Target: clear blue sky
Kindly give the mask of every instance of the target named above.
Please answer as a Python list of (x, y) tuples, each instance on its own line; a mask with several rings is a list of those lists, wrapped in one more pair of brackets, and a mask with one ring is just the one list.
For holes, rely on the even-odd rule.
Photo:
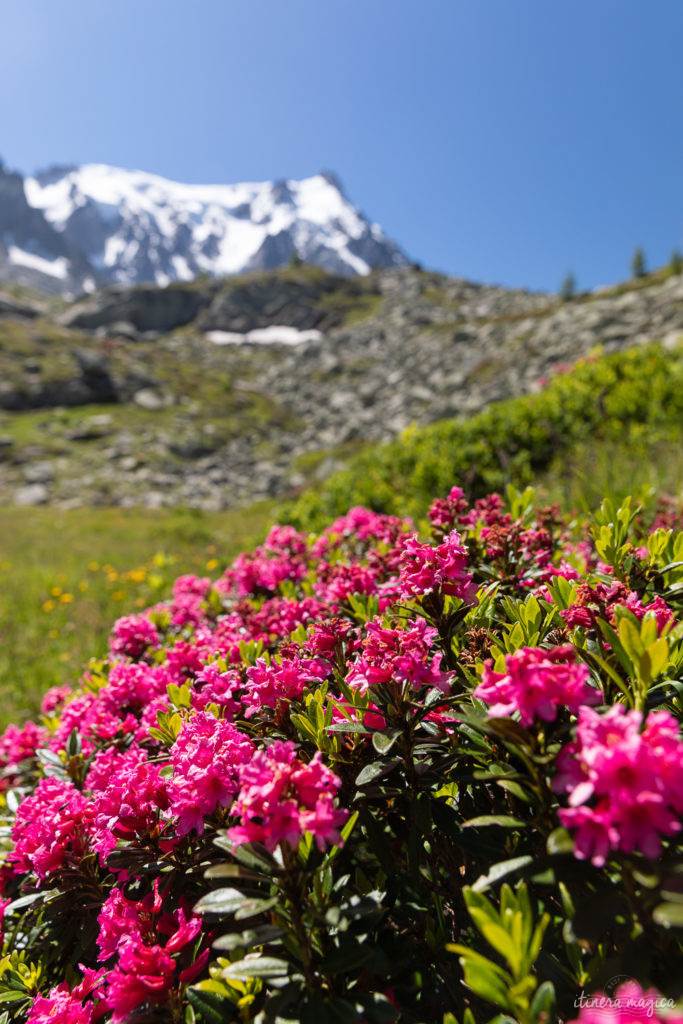
[(7, 0), (0, 9), (3, 85), (0, 97), (0, 154), (8, 165), (26, 173), (57, 163), (102, 162), (150, 171), (183, 181), (211, 183), (301, 177), (329, 168), (338, 174), (350, 198), (425, 266), (483, 281), (555, 289), (570, 268), (584, 288), (625, 278), (635, 243), (642, 244), (650, 266), (667, 261), (674, 245), (683, 249), (683, 0), (294, 0)]

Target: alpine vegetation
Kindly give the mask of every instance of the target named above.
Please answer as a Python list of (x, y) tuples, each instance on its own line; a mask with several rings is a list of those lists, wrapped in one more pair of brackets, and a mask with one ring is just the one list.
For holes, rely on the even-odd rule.
[(683, 539), (675, 512), (647, 524), (630, 502), (605, 502), (593, 518), (565, 523), (554, 507), (536, 508), (532, 490), (468, 500), (458, 486), (430, 505), (430, 535), (419, 535), (409, 520), (356, 506), (315, 535), (276, 525), (257, 549), (239, 555), (218, 579), (181, 575), (169, 600), (117, 619), (106, 659), (89, 663), (79, 681), (46, 693), (39, 721), (8, 727), (0, 740), (4, 861), (0, 875), (3, 940), (0, 981), (3, 1022), (243, 1022), (390, 1022), (441, 1024), (682, 1022), (673, 1005), (680, 993), (682, 832)]

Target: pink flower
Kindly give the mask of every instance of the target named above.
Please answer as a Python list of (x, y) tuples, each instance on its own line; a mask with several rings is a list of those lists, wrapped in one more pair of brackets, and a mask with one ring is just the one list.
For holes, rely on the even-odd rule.
[(149, 649), (153, 649), (159, 647), (159, 637), (156, 627), (143, 615), (130, 615), (118, 619), (115, 623), (112, 636), (110, 640), (110, 649), (113, 654), (125, 655), (137, 660)]
[(204, 819), (219, 807), (229, 807), (239, 788), (239, 767), (249, 761), (254, 751), (254, 744), (230, 722), (217, 719), (209, 712), (198, 712), (183, 724), (179, 735), (171, 750), (173, 774), (168, 790), (171, 812), (178, 817), (177, 833), (182, 837), (194, 829), (200, 834), (204, 831)]
[(57, 729), (49, 742), (49, 749), (56, 752), (63, 751), (74, 729), (81, 738), (83, 753), (87, 756), (91, 754), (100, 740), (112, 740), (117, 734), (122, 737), (133, 733), (138, 722), (133, 714), (127, 714), (121, 719), (116, 712), (106, 707), (96, 694), (89, 692), (74, 697), (63, 709)]
[(145, 664), (119, 662), (113, 665), (109, 673), (107, 684), (99, 692), (98, 697), (103, 709), (123, 719), (129, 712), (137, 714), (157, 696), (166, 695), (168, 685), (172, 680), (166, 669), (162, 666), (153, 667)]
[[(194, 979), (206, 963), (210, 952), (208, 948), (195, 960), (188, 959), (189, 948), (201, 931), (201, 921), (187, 912), (183, 906), (172, 913), (160, 914), (162, 904), (156, 886), (155, 891), (138, 903), (132, 903), (119, 894), (109, 907), (104, 908), (99, 920), (106, 934), (100, 933), (101, 959), (118, 953), (118, 961), (107, 976), (106, 1007), (113, 1012), (112, 1022), (125, 1021), (132, 1010), (144, 1003), (151, 1003), (162, 1006), (166, 1005), (173, 990)], [(163, 946), (158, 942), (160, 938), (167, 938)]]
[(259, 658), (254, 666), (247, 669), (247, 684), (242, 700), (247, 709), (246, 717), (250, 717), (259, 710), (265, 707), (275, 709), (280, 700), (300, 700), (304, 689), (317, 686), (330, 672), (330, 664), (319, 659), (283, 659), (281, 663), (273, 662), (269, 665), (263, 658)]
[(146, 939), (154, 943), (153, 914), (159, 914), (162, 904), (158, 891), (158, 878), (153, 893), (149, 893), (140, 901), (132, 901), (126, 898), (119, 887), (114, 887), (103, 905), (98, 918), (100, 929), (96, 942), (100, 950), (98, 957), (99, 962), (109, 960), (128, 937), (134, 935), (142, 940)]
[(161, 813), (167, 810), (169, 805), (167, 785), (158, 766), (146, 760), (146, 755), (141, 751), (132, 749), (106, 782), (106, 788), (95, 795), (95, 824), (97, 832), (93, 846), (105, 857), (116, 846), (119, 839), (129, 842), (139, 840), (146, 842), (159, 836), (162, 826)]
[[(101, 994), (97, 991), (103, 984), (106, 971), (96, 971), (79, 965), (84, 972), (84, 977), (80, 984), (70, 992), (66, 981), (52, 988), (48, 996), (39, 995), (34, 998), (25, 1024), (49, 1024), (54, 1021), (58, 1024), (88, 1024), (101, 1018)], [(92, 995), (98, 1000), (89, 999)]]
[(679, 818), (683, 804), (683, 783), (679, 767), (683, 760), (683, 746), (674, 717), (663, 711), (651, 713), (645, 727), (641, 732), (642, 716), (638, 711), (625, 711), (623, 705), (616, 705), (602, 716), (586, 706), (580, 710), (575, 740), (561, 751), (557, 759), (558, 772), (552, 785), (556, 792), (569, 792), (569, 807), (558, 810), (559, 819), (567, 828), (576, 829), (575, 854), (581, 859), (590, 859), (598, 866), (604, 864), (610, 850), (638, 851), (653, 860), (661, 854), (661, 837), (676, 834), (682, 828)]
[(242, 686), (238, 673), (234, 670), (222, 671), (216, 663), (212, 663), (205, 666), (198, 675), (195, 680), (191, 695), (192, 707), (198, 711), (204, 711), (210, 703), (217, 705), (221, 710), (222, 715), (232, 720), (241, 709), (241, 702), (233, 696)]
[(525, 647), (505, 656), (505, 673), (494, 672), (491, 661), (485, 665), (480, 685), (476, 688), (473, 695), (491, 705), (488, 710), (489, 717), (506, 717), (519, 711), (521, 724), (528, 728), (537, 717), (547, 722), (555, 720), (559, 706), (565, 706), (575, 714), (583, 705), (602, 703), (601, 693), (588, 684), (589, 672), (585, 665), (577, 661), (577, 651), (570, 645), (546, 649)]
[(47, 715), (60, 709), (71, 695), (72, 691), (68, 685), (56, 686), (49, 689), (43, 698), (40, 708), (42, 714)]
[(467, 549), (462, 545), (459, 533), (453, 529), (439, 546), (435, 547), (418, 542), (417, 535), (413, 535), (404, 542), (401, 560), (400, 582), (402, 587), (402, 597), (420, 596), (437, 591), (460, 598), (466, 603), (472, 603), (475, 599), (477, 588), (471, 575), (467, 572), (468, 554)]
[(428, 515), (434, 529), (443, 533), (462, 522), (468, 508), (468, 503), (461, 488), (454, 486), (446, 499), (435, 499), (429, 510)]
[(15, 846), (10, 858), (18, 871), (34, 871), (41, 879), (67, 868), (77, 866), (89, 850), (93, 831), (94, 808), (90, 801), (69, 782), (60, 781), (54, 777), (48, 777), (40, 780), (33, 794), (25, 799), (18, 808), (12, 831), (12, 836)]
[(174, 597), (186, 596), (190, 595), (200, 598), (204, 598), (211, 585), (211, 580), (206, 577), (198, 577), (192, 574), (179, 576), (173, 583), (172, 592)]
[(580, 1007), (580, 1014), (569, 1024), (683, 1024), (683, 1015), (679, 1012), (670, 1012), (671, 1001), (666, 999), (655, 988), (643, 991), (637, 981), (629, 981), (618, 987), (615, 994), (597, 993), (588, 996), (581, 994), (575, 1005)]
[(408, 624), (410, 628), (399, 630), (383, 626), (380, 620), (373, 620), (367, 624), (359, 658), (350, 664), (347, 675), (347, 683), (365, 693), (370, 688), (393, 681), (399, 685), (409, 684), (414, 691), (427, 687), (436, 687), (446, 694), (449, 690), (452, 673), (441, 671), (442, 652), (434, 652), (434, 645), (438, 632), (435, 627), (430, 627), (424, 619), (418, 618)]
[(175, 960), (160, 945), (146, 946), (136, 939), (128, 937), (123, 942), (119, 952), (119, 962), (109, 975), (106, 993), (107, 1008), (112, 1011), (112, 1023), (117, 1024), (123, 1022), (136, 1007), (145, 1002), (161, 1005), (166, 1003), (175, 981)]
[(338, 830), (348, 816), (347, 810), (334, 808), (334, 797), (342, 782), (322, 762), (322, 755), (318, 751), (309, 763), (305, 764), (296, 757), (294, 744), (289, 741), (275, 741), (269, 748), (256, 752), (250, 762), (240, 769), (241, 790), (230, 814), (241, 817), (242, 824), (229, 829), (228, 834), (235, 844), (250, 842), (262, 842), (271, 852), (283, 841), (294, 847), (305, 832), (312, 834), (319, 849), (324, 850), (326, 844), (341, 844), (341, 838)]
[(44, 743), (46, 736), (46, 730), (29, 721), (21, 727), (11, 724), (6, 728), (0, 739), (0, 767), (6, 770), (4, 774), (12, 777), (13, 773), (7, 770), (16, 768), (24, 762), (33, 760), (39, 747)]

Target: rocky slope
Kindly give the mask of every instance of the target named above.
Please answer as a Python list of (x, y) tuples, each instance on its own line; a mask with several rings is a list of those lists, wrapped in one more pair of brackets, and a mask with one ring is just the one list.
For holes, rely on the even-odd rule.
[(295, 256), (335, 273), (364, 274), (376, 266), (405, 266), (408, 261), (397, 245), (350, 203), (335, 176), (325, 173), (301, 180), (229, 185), (185, 185), (150, 174), (102, 165), (58, 167), (24, 179), (0, 165), (0, 280), (15, 280), (56, 294), (76, 295), (109, 283), (165, 285), (174, 281), (191, 281), (201, 274), (216, 277), (283, 266)]
[(658, 338), (669, 344), (683, 332), (683, 276), (657, 275), (563, 303), (555, 296), (502, 289), (405, 268), (379, 270), (364, 278), (333, 277), (308, 266), (279, 272), (161, 289), (109, 288), (74, 305), (38, 304), (24, 296), (0, 295), (0, 454), (0, 497), (3, 503), (102, 504), (223, 508), (293, 491), (329, 472), (361, 445), (391, 438), (410, 424), (473, 413), (494, 400), (538, 389), (543, 379), (599, 347), (608, 352)]

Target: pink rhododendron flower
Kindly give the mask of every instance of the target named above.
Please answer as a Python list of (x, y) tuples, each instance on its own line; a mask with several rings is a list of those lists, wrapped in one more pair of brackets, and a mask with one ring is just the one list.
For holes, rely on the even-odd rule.
[(133, 734), (138, 724), (135, 715), (128, 713), (121, 719), (116, 712), (107, 708), (97, 695), (91, 692), (87, 692), (74, 697), (64, 708), (60, 717), (59, 725), (49, 742), (49, 749), (56, 752), (64, 750), (74, 729), (81, 738), (83, 755), (88, 756), (93, 753), (97, 744), (103, 740), (111, 740), (118, 736), (123, 737)]
[(591, 859), (598, 867), (604, 864), (609, 851), (620, 849), (629, 852), (637, 850), (653, 860), (661, 853), (661, 837), (673, 835), (681, 830), (680, 816), (683, 806), (683, 778), (679, 770), (683, 759), (683, 744), (674, 718), (666, 711), (652, 712), (641, 732), (642, 714), (637, 711), (626, 711), (622, 705), (615, 705), (604, 716), (584, 706), (580, 711), (575, 740), (562, 749), (557, 759), (558, 772), (553, 783), (556, 792), (569, 792), (569, 807), (558, 810), (561, 823), (575, 831), (575, 854), (581, 859)]
[(293, 557), (301, 557), (306, 555), (308, 544), (306, 534), (299, 532), (293, 527), (289, 525), (273, 525), (263, 543), (263, 547), (266, 551), (278, 554), (287, 554)]
[(145, 615), (130, 615), (119, 619), (115, 622), (110, 643), (110, 649), (112, 653), (138, 659), (149, 649), (153, 649), (159, 646), (160, 639), (156, 627)]
[(655, 988), (643, 991), (636, 981), (628, 981), (618, 987), (614, 994), (596, 993), (589, 995), (581, 994), (574, 1004), (580, 1008), (579, 1015), (569, 1024), (683, 1024), (683, 1013), (671, 1009), (673, 1001), (665, 998)]
[(192, 707), (198, 711), (206, 710), (208, 704), (216, 704), (221, 710), (222, 716), (232, 720), (241, 709), (241, 702), (233, 695), (243, 687), (239, 675), (235, 670), (222, 671), (216, 663), (212, 663), (203, 667), (194, 681), (194, 685), (191, 695)]
[(135, 935), (141, 939), (148, 939), (152, 944), (154, 940), (153, 916), (161, 911), (162, 901), (159, 895), (157, 878), (153, 893), (148, 894), (140, 901), (133, 901), (126, 898), (121, 888), (113, 887), (98, 916), (99, 932), (96, 941), (100, 951), (98, 957), (99, 962), (109, 960), (117, 951), (126, 938)]
[(174, 597), (186, 596), (189, 595), (201, 598), (205, 597), (208, 590), (211, 586), (211, 580), (206, 577), (199, 577), (193, 574), (186, 574), (179, 577), (173, 582), (172, 591)]
[(168, 685), (173, 680), (164, 666), (152, 666), (141, 664), (121, 662), (113, 665), (109, 672), (107, 684), (100, 690), (98, 695), (100, 704), (105, 710), (122, 718), (130, 712), (137, 714), (156, 697), (166, 695)]
[(240, 793), (230, 813), (241, 818), (242, 824), (228, 829), (228, 834), (235, 844), (247, 842), (262, 842), (271, 853), (283, 841), (294, 847), (305, 832), (312, 834), (319, 849), (324, 850), (327, 844), (341, 844), (339, 828), (348, 817), (348, 811), (334, 808), (334, 797), (342, 782), (322, 762), (322, 755), (318, 751), (309, 763), (305, 764), (296, 757), (295, 746), (291, 741), (275, 741), (269, 748), (256, 752), (250, 762), (240, 769)]
[(17, 871), (33, 871), (41, 878), (72, 866), (77, 866), (90, 849), (94, 823), (94, 807), (88, 799), (69, 782), (62, 781), (52, 776), (40, 780), (33, 794), (25, 799), (18, 808), (12, 830), (14, 849), (9, 856)]
[(339, 550), (345, 546), (351, 546), (356, 553), (368, 546), (368, 542), (372, 541), (377, 544), (394, 545), (398, 539), (412, 525), (410, 520), (376, 513), (363, 507), (353, 507), (344, 515), (338, 518), (314, 541), (311, 551), (313, 558), (320, 558), (332, 550)]
[(125, 1021), (130, 1013), (138, 1006), (146, 1002), (161, 1005), (166, 1003), (175, 982), (176, 962), (160, 945), (146, 946), (135, 938), (128, 937), (123, 942), (119, 950), (119, 960), (117, 966), (109, 974), (106, 992), (106, 1006), (112, 1013), (112, 1023), (117, 1024)]
[[(101, 959), (117, 954), (118, 960), (107, 976), (106, 1007), (113, 1012), (112, 1022), (125, 1021), (132, 1010), (143, 1003), (166, 1004), (172, 991), (193, 980), (201, 971), (207, 962), (210, 950), (206, 948), (196, 960), (179, 959), (201, 932), (201, 920), (190, 914), (182, 906), (172, 913), (160, 913), (162, 904), (156, 887), (154, 892), (136, 904), (119, 894), (100, 915), (101, 930), (99, 942), (102, 950)], [(163, 945), (157, 940), (166, 938)]]
[(304, 644), (305, 649), (314, 655), (331, 658), (340, 645), (344, 643), (352, 629), (352, 625), (348, 620), (332, 617), (323, 622), (317, 623), (310, 628), (308, 637)]
[(589, 672), (586, 666), (579, 661), (575, 648), (569, 645), (546, 649), (525, 647), (505, 656), (505, 672), (494, 672), (491, 662), (484, 666), (482, 681), (472, 694), (491, 706), (487, 710), (490, 717), (507, 717), (519, 711), (521, 725), (529, 727), (536, 718), (552, 722), (557, 716), (558, 707), (565, 706), (575, 714), (584, 704), (599, 704), (603, 701), (600, 692), (588, 684)]
[(217, 585), (219, 591), (235, 592), (241, 597), (261, 593), (273, 593), (284, 580), (298, 581), (306, 572), (305, 560), (299, 555), (293, 555), (286, 551), (275, 553), (268, 551), (263, 547), (257, 547), (253, 553), (243, 553), (238, 555)]
[(314, 619), (322, 617), (325, 612), (325, 606), (319, 601), (311, 597), (306, 597), (300, 600), (289, 598), (274, 597), (264, 602), (261, 608), (254, 612), (250, 617), (250, 629), (255, 630), (264, 636), (282, 637), (287, 636), (296, 630), (299, 625), (306, 625)]
[(96, 793), (94, 798), (96, 834), (93, 847), (105, 857), (116, 845), (119, 838), (129, 842), (139, 838), (145, 841), (159, 836), (162, 825), (160, 814), (168, 809), (169, 801), (166, 781), (162, 778), (159, 766), (148, 762), (143, 752), (133, 749), (111, 775), (104, 790)]
[(56, 686), (49, 689), (43, 698), (40, 708), (42, 714), (48, 715), (61, 708), (71, 695), (73, 691), (68, 685)]
[(259, 658), (254, 666), (247, 669), (247, 684), (241, 700), (247, 708), (246, 717), (250, 717), (257, 711), (265, 707), (276, 709), (279, 700), (300, 700), (304, 689), (317, 686), (330, 672), (330, 664), (320, 659), (283, 659), (281, 663), (273, 662), (268, 665), (264, 658)]
[(462, 524), (468, 509), (468, 504), (463, 491), (460, 487), (454, 486), (446, 499), (434, 499), (428, 513), (433, 528), (443, 534)]
[(47, 734), (45, 729), (29, 721), (21, 727), (11, 724), (6, 728), (0, 739), (0, 768), (5, 769), (4, 775), (12, 775), (7, 769), (15, 768), (23, 762), (35, 758), (37, 749), (43, 745)]
[(84, 976), (80, 984), (70, 991), (65, 981), (51, 989), (48, 996), (39, 995), (35, 997), (26, 1019), (26, 1024), (48, 1024), (53, 1021), (57, 1024), (88, 1024), (101, 1018), (101, 994), (99, 990), (103, 984), (106, 971), (96, 971), (81, 966)]
[(171, 812), (178, 817), (177, 833), (182, 837), (194, 829), (201, 834), (204, 829), (204, 818), (219, 807), (228, 807), (239, 789), (238, 768), (249, 761), (254, 751), (254, 743), (230, 722), (217, 719), (209, 712), (198, 712), (184, 723), (171, 751), (173, 774), (168, 790)]
[(368, 622), (357, 660), (349, 665), (346, 681), (364, 693), (370, 688), (393, 681), (400, 685), (409, 684), (414, 691), (427, 687), (436, 687), (446, 694), (449, 690), (452, 673), (442, 671), (441, 666), (442, 655), (440, 651), (434, 652), (434, 642), (438, 634), (437, 628), (429, 626), (424, 619), (419, 618), (409, 623), (409, 628), (399, 630), (384, 626), (379, 619)]
[(195, 635), (193, 644), (181, 639), (172, 648), (167, 649), (165, 665), (171, 681), (180, 684), (201, 672), (206, 652), (202, 650), (201, 639)]
[(401, 559), (400, 581), (403, 597), (420, 596), (436, 591), (457, 597), (468, 603), (472, 603), (476, 597), (477, 586), (474, 582), (471, 574), (467, 572), (468, 556), (467, 549), (462, 545), (459, 533), (453, 529), (437, 547), (420, 543), (415, 534), (404, 542)]

